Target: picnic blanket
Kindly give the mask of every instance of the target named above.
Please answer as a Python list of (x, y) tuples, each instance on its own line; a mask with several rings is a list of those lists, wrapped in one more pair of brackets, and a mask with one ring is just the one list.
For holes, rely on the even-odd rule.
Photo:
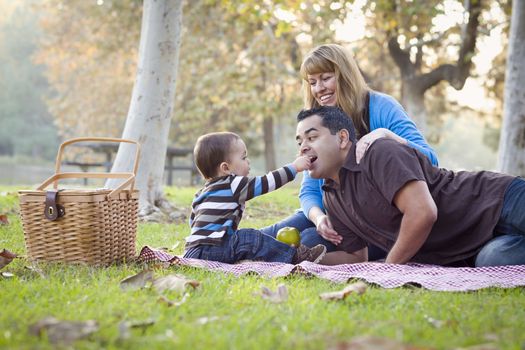
[(456, 268), (412, 263), (403, 265), (379, 263), (375, 262), (329, 266), (306, 262), (295, 265), (283, 263), (257, 262), (253, 261), (230, 264), (204, 260), (187, 258), (171, 255), (165, 251), (144, 246), (139, 255), (138, 260), (147, 263), (152, 262), (165, 263), (203, 268), (213, 271), (221, 271), (240, 276), (247, 273), (253, 273), (269, 277), (283, 277), (296, 273), (317, 277), (340, 283), (345, 283), (350, 279), (361, 279), (385, 288), (394, 288), (406, 285), (419, 286), (430, 290), (441, 291), (467, 291), (490, 287), (508, 288), (521, 286), (525, 286), (525, 265), (467, 268), (466, 267)]

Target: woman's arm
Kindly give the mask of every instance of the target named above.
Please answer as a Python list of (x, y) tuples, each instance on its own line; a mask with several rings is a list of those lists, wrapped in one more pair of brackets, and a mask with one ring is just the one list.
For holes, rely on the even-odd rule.
[(322, 179), (315, 179), (311, 177), (308, 173), (308, 171), (304, 171), (299, 196), (301, 207), (305, 215), (312, 220), (309, 215), (309, 213), (313, 207), (315, 207), (324, 213), (324, 208), (322, 202), (322, 194), (321, 189), (322, 183)]
[(393, 97), (377, 92), (371, 92), (370, 99), (370, 126), (371, 132), (360, 139), (356, 147), (356, 155), (359, 161), (370, 145), (377, 139), (383, 137), (388, 137), (418, 150), (427, 156), (433, 165), (438, 166), (438, 161), (437, 156), (434, 150), (430, 147), (422, 134), (417, 128), (416, 124), (410, 119), (403, 108)]
[(324, 211), (324, 208), (322, 202), (322, 194), (321, 190), (322, 180), (311, 178), (306, 170), (303, 174), (303, 180), (302, 182), (299, 196), (302, 210), (304, 214), (315, 226), (319, 234), (325, 239), (337, 245), (341, 242), (342, 238), (334, 229), (330, 221)]

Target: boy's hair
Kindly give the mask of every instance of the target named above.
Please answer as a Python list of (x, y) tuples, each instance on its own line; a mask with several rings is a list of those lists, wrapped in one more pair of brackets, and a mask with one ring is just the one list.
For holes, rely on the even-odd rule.
[(297, 117), (297, 121), (299, 122), (309, 117), (316, 115), (321, 118), (321, 125), (329, 129), (331, 134), (334, 135), (339, 131), (343, 129), (347, 130), (349, 134), (349, 138), (352, 143), (356, 143), (356, 133), (354, 125), (351, 118), (349, 118), (343, 110), (338, 107), (332, 106), (322, 106), (320, 107), (314, 108), (300, 111)]
[(308, 75), (332, 72), (335, 74), (337, 87), (336, 92), (337, 106), (343, 109), (346, 114), (351, 117), (354, 124), (369, 131), (363, 118), (363, 111), (365, 107), (366, 97), (369, 89), (350, 51), (341, 45), (333, 44), (324, 44), (315, 48), (305, 56), (300, 69), (301, 75), (303, 79), (304, 108), (308, 109), (319, 107), (320, 105), (312, 94), (308, 80)]
[(218, 169), (220, 164), (225, 161), (229, 161), (229, 158), (233, 143), (241, 138), (237, 134), (230, 132), (215, 132), (200, 136), (198, 139), (194, 148), (194, 157), (198, 170), (205, 179), (210, 179), (216, 177), (218, 173)]

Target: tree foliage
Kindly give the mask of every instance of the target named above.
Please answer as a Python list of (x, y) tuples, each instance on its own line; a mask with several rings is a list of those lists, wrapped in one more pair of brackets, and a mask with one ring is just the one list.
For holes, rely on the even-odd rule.
[(34, 1), (26, 0), (22, 3), (12, 4), (13, 8), (9, 12), (3, 6), (4, 16), (0, 22), (0, 116), (1, 125), (0, 132), (0, 154), (22, 154), (34, 157), (40, 157), (51, 158), (56, 151), (57, 140), (55, 127), (44, 100), (49, 91), (48, 83), (44, 76), (44, 67), (33, 62), (32, 58), (37, 48), (40, 35), (38, 28), (35, 24), (38, 14), (31, 5)]
[(47, 76), (56, 93), (49, 101), (49, 107), (60, 133), (63, 137), (94, 136), (117, 136), (121, 134), (127, 112), (136, 69), (141, 10), (141, 1), (132, 0), (103, 2), (76, 0), (71, 1), (51, 0), (40, 4), (42, 15), (41, 25), (47, 34), (43, 39), (41, 48), (37, 57), (38, 61), (47, 65)]
[[(273, 151), (272, 131), (285, 123), (294, 124), (293, 115), (302, 107), (301, 84), (298, 71), (302, 56), (312, 47), (322, 43), (336, 41), (336, 28), (346, 21), (350, 12), (360, 7), (365, 17), (366, 35), (362, 40), (349, 42), (342, 36), (337, 39), (352, 49), (371, 86), (394, 95), (403, 101), (408, 90), (402, 88), (409, 80), (431, 75), (440, 67), (465, 66), (458, 79), (449, 81), (459, 89), (466, 79), (465, 72), (471, 73), (471, 59), (477, 52), (475, 48), (462, 52), (469, 18), (462, 1), (450, 0), (411, 1), (373, 0), (352, 3), (347, 1), (243, 0), (201, 0), (185, 2), (179, 75), (170, 144), (191, 147), (201, 133), (225, 129), (241, 133), (246, 140), (252, 155), (266, 151), (267, 161)], [(57, 94), (48, 102), (61, 134), (66, 137), (84, 135), (120, 135), (128, 109), (136, 67), (142, 0), (68, 1), (48, 0), (41, 7), (46, 39), (38, 57), (48, 68), (48, 77)], [(431, 116), (441, 115), (451, 106), (446, 101), (446, 83), (432, 82), (432, 94), (424, 94), (425, 89), (420, 87)], [(509, 1), (497, 2), (487, 0), (481, 3), (471, 1), (481, 12), (475, 34), (488, 32), (497, 22), (487, 14), (494, 5), (508, 10)], [(392, 58), (392, 52), (400, 52), (406, 64)], [(501, 80), (501, 75), (495, 75), (494, 86)]]

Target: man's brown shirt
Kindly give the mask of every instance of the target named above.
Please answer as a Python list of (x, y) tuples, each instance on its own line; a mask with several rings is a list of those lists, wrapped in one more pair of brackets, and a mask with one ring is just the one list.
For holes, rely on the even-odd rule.
[(403, 214), (394, 205), (393, 200), (397, 192), (408, 182), (416, 180), (425, 181), (438, 208), (438, 217), (426, 241), (411, 261), (444, 265), (467, 259), (477, 254), (484, 244), (493, 237), (493, 230), (499, 220), (506, 188), (515, 177), (492, 172), (455, 172), (432, 166), (427, 157), (415, 149), (392, 140), (384, 138), (375, 141), (367, 151), (360, 164), (356, 164), (354, 143), (339, 174), (340, 185), (331, 180), (326, 180), (323, 189), (323, 202), (334, 228), (343, 238), (342, 243), (338, 245), (338, 249), (351, 253), (366, 247), (369, 242), (389, 252), (397, 238)]

